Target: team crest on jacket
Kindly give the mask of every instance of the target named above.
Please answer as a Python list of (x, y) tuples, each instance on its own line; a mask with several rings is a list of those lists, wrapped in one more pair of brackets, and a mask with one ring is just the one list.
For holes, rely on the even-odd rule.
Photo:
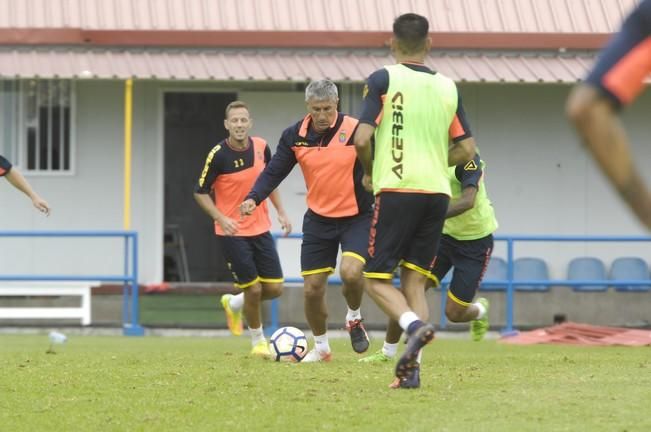
[(345, 130), (342, 130), (339, 135), (339, 141), (342, 143), (346, 142), (346, 138), (347, 138)]

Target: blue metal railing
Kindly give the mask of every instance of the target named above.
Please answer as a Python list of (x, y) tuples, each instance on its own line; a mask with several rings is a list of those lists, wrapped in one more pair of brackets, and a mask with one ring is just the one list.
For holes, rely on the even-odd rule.
[(28, 275), (22, 274), (12, 275), (0, 274), (0, 281), (90, 281), (113, 282), (124, 282), (123, 295), (123, 335), (140, 336), (144, 334), (144, 330), (139, 323), (138, 262), (138, 234), (134, 231), (0, 231), (0, 237), (78, 238), (124, 238), (124, 273), (120, 275), (62, 275), (46, 274)]
[[(593, 285), (622, 286), (641, 286), (650, 284), (651, 280), (613, 280), (609, 279), (599, 280), (568, 280), (564, 279), (542, 280), (514, 280), (514, 259), (516, 242), (647, 242), (651, 244), (651, 236), (578, 236), (574, 235), (558, 236), (496, 235), (493, 240), (506, 242), (507, 250), (507, 280), (482, 280), (482, 286), (506, 286), (506, 325), (502, 331), (506, 333), (513, 331), (514, 304), (515, 286), (523, 285), (540, 286), (551, 286), (555, 285), (570, 286)], [(447, 325), (445, 309), (447, 290), (450, 280), (449, 275), (442, 281), (441, 298), (441, 310), (440, 327), (444, 329)], [(274, 299), (271, 305), (270, 322), (269, 326), (270, 331), (277, 328), (279, 324), (278, 300)], [(279, 233), (273, 233), (275, 241), (281, 238), (289, 238), (298, 239), (302, 238), (302, 234), (291, 234), (286, 237)], [(291, 277), (284, 280), (289, 283), (302, 283), (304, 278)], [(329, 284), (341, 284), (341, 278), (334, 276), (329, 279)]]
[(488, 281), (482, 282), (482, 285), (488, 286), (493, 285), (502, 285), (506, 282), (507, 287), (506, 298), (507, 303), (506, 312), (506, 326), (503, 331), (508, 332), (513, 331), (514, 301), (514, 285), (535, 285), (540, 286), (551, 285), (576, 286), (594, 284), (605, 284), (611, 286), (640, 285), (648, 284), (649, 282), (629, 280), (630, 281), (596, 280), (581, 281), (577, 280), (572, 281), (563, 279), (557, 280), (520, 280), (514, 281), (514, 246), (515, 242), (647, 242), (651, 243), (651, 236), (575, 236), (571, 235), (563, 236), (552, 236), (500, 235), (495, 237), (496, 241), (507, 241), (507, 281)]

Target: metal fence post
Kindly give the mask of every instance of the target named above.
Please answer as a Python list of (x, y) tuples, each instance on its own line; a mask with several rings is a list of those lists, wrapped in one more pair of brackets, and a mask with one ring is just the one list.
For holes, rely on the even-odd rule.
[(514, 276), (514, 245), (513, 238), (507, 238), (507, 277), (508, 281), (507, 286), (507, 296), (506, 319), (506, 327), (505, 332), (508, 333), (513, 331), (514, 303), (514, 288), (513, 284)]

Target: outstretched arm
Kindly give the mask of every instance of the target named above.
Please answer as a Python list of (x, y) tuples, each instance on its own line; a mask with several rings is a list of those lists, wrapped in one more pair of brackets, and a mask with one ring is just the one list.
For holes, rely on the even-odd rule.
[(33, 203), (34, 207), (46, 215), (49, 215), (51, 210), (47, 202), (44, 200), (34, 191), (29, 183), (22, 174), (18, 168), (12, 167), (8, 173), (5, 176), (9, 183), (29, 197)]
[(283, 134), (279, 142), (276, 152), (257, 179), (253, 187), (240, 206), (240, 212), (243, 216), (252, 214), (256, 207), (270, 195), (289, 174), (297, 162), (296, 157), (292, 149), (293, 141), (289, 128)]

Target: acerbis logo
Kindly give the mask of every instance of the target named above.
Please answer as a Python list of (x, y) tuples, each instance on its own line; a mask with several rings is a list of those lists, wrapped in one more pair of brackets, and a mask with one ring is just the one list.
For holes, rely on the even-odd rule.
[(401, 136), (401, 132), (403, 128), (403, 100), (404, 98), (401, 92), (397, 92), (391, 100), (393, 113), (392, 116), (392, 158), (394, 162), (394, 166), (392, 168), (393, 173), (400, 179), (402, 179), (403, 170), (403, 166), (402, 162), (403, 158), (403, 140)]

